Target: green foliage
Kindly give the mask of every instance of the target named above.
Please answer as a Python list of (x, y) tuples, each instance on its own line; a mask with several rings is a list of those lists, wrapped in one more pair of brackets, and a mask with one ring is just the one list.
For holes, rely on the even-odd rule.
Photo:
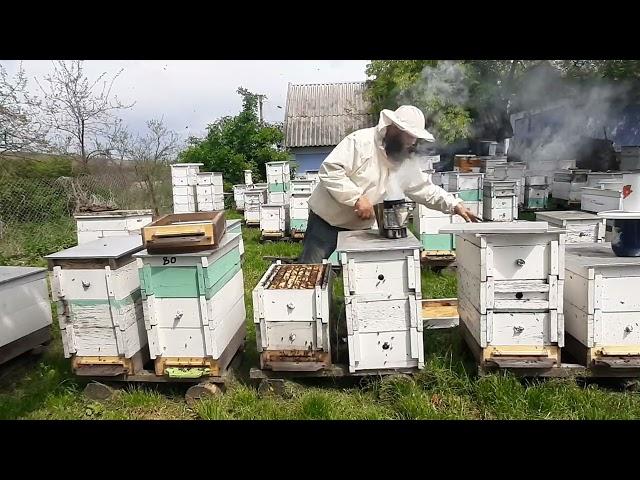
[(263, 181), (265, 177), (265, 163), (275, 161), (288, 161), (288, 153), (275, 147), (283, 141), (282, 125), (260, 122), (258, 115), (258, 95), (254, 94), (243, 88), (239, 88), (237, 92), (243, 99), (243, 109), (238, 115), (231, 117), (223, 117), (208, 126), (208, 132), (206, 137), (202, 139), (193, 137), (189, 139), (189, 146), (178, 156), (181, 162), (199, 162), (205, 164), (205, 169), (209, 171), (223, 171), (225, 180), (231, 185), (245, 182), (243, 170), (249, 169), (253, 171), (254, 181)]
[(2, 176), (8, 176), (26, 178), (57, 178), (63, 176), (73, 176), (73, 163), (71, 159), (62, 157), (51, 157), (40, 159), (24, 158), (26, 159), (10, 158), (0, 158)]

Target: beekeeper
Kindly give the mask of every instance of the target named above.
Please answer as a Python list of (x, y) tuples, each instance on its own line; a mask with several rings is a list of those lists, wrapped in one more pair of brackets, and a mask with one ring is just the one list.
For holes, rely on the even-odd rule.
[(322, 163), (319, 172), (319, 183), (309, 200), (309, 216), (300, 263), (320, 263), (336, 250), (338, 231), (370, 229), (375, 221), (374, 205), (383, 201), (389, 189), (389, 178), (402, 167), (403, 177), (410, 179), (403, 184), (404, 194), (415, 202), (440, 211), (459, 215), (467, 221), (478, 221), (477, 217), (463, 205), (462, 201), (431, 182), (430, 177), (420, 170), (418, 162), (410, 161), (418, 138), (433, 143), (435, 138), (425, 128), (425, 118), (419, 108), (405, 105), (395, 110), (382, 110), (378, 126), (355, 131), (342, 140)]

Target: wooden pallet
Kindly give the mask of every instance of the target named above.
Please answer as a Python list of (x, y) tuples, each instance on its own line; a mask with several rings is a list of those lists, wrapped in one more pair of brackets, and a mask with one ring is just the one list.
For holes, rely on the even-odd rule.
[(460, 328), (466, 343), (476, 360), (478, 375), (482, 376), (499, 371), (506, 371), (518, 377), (565, 378), (619, 378), (623, 379), (640, 378), (640, 367), (635, 366), (636, 360), (627, 358), (626, 360), (611, 355), (607, 361), (597, 361), (589, 365), (576, 359), (571, 353), (571, 337), (565, 334), (565, 346), (561, 353), (560, 362), (541, 359), (533, 357), (526, 358), (502, 356), (497, 362), (495, 357), (488, 362), (482, 362), (480, 354), (481, 349), (477, 344), (462, 322), (460, 322)]
[(640, 376), (640, 345), (623, 346), (615, 346), (590, 348), (584, 345), (569, 334), (565, 333), (565, 348), (579, 363), (591, 368), (618, 370), (624, 370), (630, 373), (635, 373), (634, 376)]
[(75, 375), (93, 377), (113, 377), (133, 375), (142, 370), (145, 363), (149, 358), (148, 349), (144, 348), (130, 358), (126, 358), (122, 356), (72, 356), (71, 363), (72, 367), (72, 371)]
[(294, 351), (272, 350), (267, 350), (260, 353), (260, 368), (263, 370), (270, 370), (274, 372), (318, 371), (326, 368), (331, 365), (331, 357), (328, 352), (320, 351)]

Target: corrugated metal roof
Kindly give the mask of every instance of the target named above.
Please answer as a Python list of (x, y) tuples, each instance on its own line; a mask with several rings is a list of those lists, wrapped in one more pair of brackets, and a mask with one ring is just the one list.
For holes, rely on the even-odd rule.
[(369, 113), (369, 102), (365, 100), (363, 94), (365, 87), (365, 82), (351, 82), (349, 83), (314, 84), (289, 84), (287, 98), (284, 127), (285, 131), (285, 146), (292, 147), (332, 146), (338, 144), (344, 137), (356, 130), (376, 125), (376, 118)]

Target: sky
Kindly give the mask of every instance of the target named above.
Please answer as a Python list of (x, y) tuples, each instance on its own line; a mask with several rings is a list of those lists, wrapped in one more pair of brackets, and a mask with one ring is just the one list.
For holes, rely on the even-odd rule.
[[(365, 68), (369, 61), (357, 60), (316, 61), (273, 60), (243, 61), (217, 60), (170, 60), (166, 61), (146, 60), (107, 61), (87, 60), (84, 64), (85, 73), (92, 80), (103, 72), (112, 75), (123, 69), (112, 90), (123, 103), (135, 103), (134, 107), (119, 114), (133, 132), (143, 133), (146, 120), (163, 117), (167, 125), (185, 138), (192, 135), (201, 136), (205, 133), (207, 124), (222, 116), (237, 114), (241, 107), (241, 97), (235, 92), (240, 85), (254, 93), (265, 94), (267, 98), (263, 104), (263, 116), (266, 121), (279, 122), (284, 119), (287, 88), (287, 83), (320, 83), (362, 81), (366, 79)], [(52, 72), (52, 61), (38, 61), (31, 60), (21, 62), (29, 78), (29, 90), (35, 93), (39, 91), (33, 77), (41, 78)], [(10, 75), (16, 71), (20, 62), (15, 60), (0, 60)]]

